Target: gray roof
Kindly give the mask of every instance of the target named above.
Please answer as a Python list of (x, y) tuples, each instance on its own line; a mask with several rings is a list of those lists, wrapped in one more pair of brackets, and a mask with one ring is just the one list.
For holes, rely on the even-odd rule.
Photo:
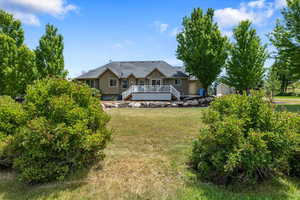
[(126, 78), (130, 76), (130, 75), (134, 75), (137, 78), (144, 78), (151, 73), (155, 69), (159, 70), (162, 74), (169, 78), (184, 77), (188, 77), (183, 67), (174, 67), (164, 61), (129, 61), (125, 62), (111, 62), (105, 65), (85, 73), (75, 79), (90, 79), (97, 78), (108, 69), (114, 73), (114, 74), (120, 78)]

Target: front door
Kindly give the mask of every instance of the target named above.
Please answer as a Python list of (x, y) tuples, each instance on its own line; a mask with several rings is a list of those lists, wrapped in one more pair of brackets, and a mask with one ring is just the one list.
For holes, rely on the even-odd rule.
[(161, 80), (159, 79), (152, 79), (151, 82), (152, 85), (161, 85)]

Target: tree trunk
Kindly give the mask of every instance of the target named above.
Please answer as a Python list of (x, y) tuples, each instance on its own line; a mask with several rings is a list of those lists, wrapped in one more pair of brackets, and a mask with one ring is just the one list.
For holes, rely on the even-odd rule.
[(204, 89), (205, 89), (205, 93), (204, 96), (207, 97), (208, 95), (208, 86), (205, 86)]

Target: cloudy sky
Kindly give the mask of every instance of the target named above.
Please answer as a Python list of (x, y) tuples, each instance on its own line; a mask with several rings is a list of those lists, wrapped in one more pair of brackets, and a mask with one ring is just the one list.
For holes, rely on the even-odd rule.
[[(65, 43), (65, 55), (66, 67), (70, 73), (70, 77), (75, 77), (83, 72), (99, 66), (106, 63), (110, 60), (116, 61), (127, 60), (164, 60), (174, 65), (179, 65), (182, 63), (176, 59), (175, 53), (177, 45), (176, 38), (176, 34), (181, 28), (182, 18), (190, 14), (193, 8), (198, 7), (204, 9), (211, 8), (215, 8), (215, 19), (218, 23), (224, 35), (232, 37), (232, 29), (240, 20), (250, 19), (265, 43), (269, 43), (265, 35), (273, 29), (276, 19), (281, 17), (280, 11), (286, 4), (285, 0), (256, 0), (252, 1), (228, 0), (99, 0), (0, 0), (0, 9), (3, 9), (13, 14), (23, 22), (26, 35), (26, 44), (33, 49), (37, 46), (39, 37), (43, 34), (45, 24), (50, 23), (58, 27), (61, 34), (63, 34)], [(271, 64), (270, 60), (267, 65)]]

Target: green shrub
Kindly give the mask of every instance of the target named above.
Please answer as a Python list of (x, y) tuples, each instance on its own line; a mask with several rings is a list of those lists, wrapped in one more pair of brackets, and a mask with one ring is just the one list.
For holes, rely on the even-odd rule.
[(110, 131), (107, 130), (106, 125), (109, 120), (109, 116), (103, 111), (98, 99), (92, 96), (92, 91), (86, 85), (61, 79), (44, 79), (37, 82), (28, 88), (25, 98), (24, 107), (31, 117), (26, 126), (23, 127), (17, 136), (14, 143), (17, 156), (14, 160), (14, 167), (17, 171), (19, 175), (19, 179), (28, 183), (40, 183), (55, 180), (62, 180), (67, 176), (76, 170), (91, 166), (95, 162), (104, 158), (103, 150), (107, 142), (110, 138)]
[(11, 98), (7, 96), (0, 96), (0, 167), (10, 167), (12, 164), (13, 155), (11, 147), (11, 144), (15, 134), (18, 132), (19, 128), (25, 124), (26, 120), (26, 116), (25, 112), (22, 107), (22, 105), (16, 102)]
[(297, 135), (299, 122), (295, 114), (284, 112), (276, 112), (271, 104), (265, 101), (262, 94), (253, 92), (252, 96), (240, 95), (229, 95), (215, 100), (207, 111), (203, 114), (203, 120), (207, 127), (202, 129), (199, 137), (194, 143), (191, 159), (192, 165), (202, 178), (219, 184), (242, 183), (255, 183), (273, 176), (279, 173), (289, 173), (289, 160), (295, 150), (299, 144), (297, 139)]
[(12, 135), (16, 133), (18, 129), (21, 125), (25, 124), (26, 120), (26, 116), (25, 112), (22, 107), (22, 105), (14, 101), (11, 97), (5, 96), (0, 96), (0, 133), (4, 134), (5, 135)]

